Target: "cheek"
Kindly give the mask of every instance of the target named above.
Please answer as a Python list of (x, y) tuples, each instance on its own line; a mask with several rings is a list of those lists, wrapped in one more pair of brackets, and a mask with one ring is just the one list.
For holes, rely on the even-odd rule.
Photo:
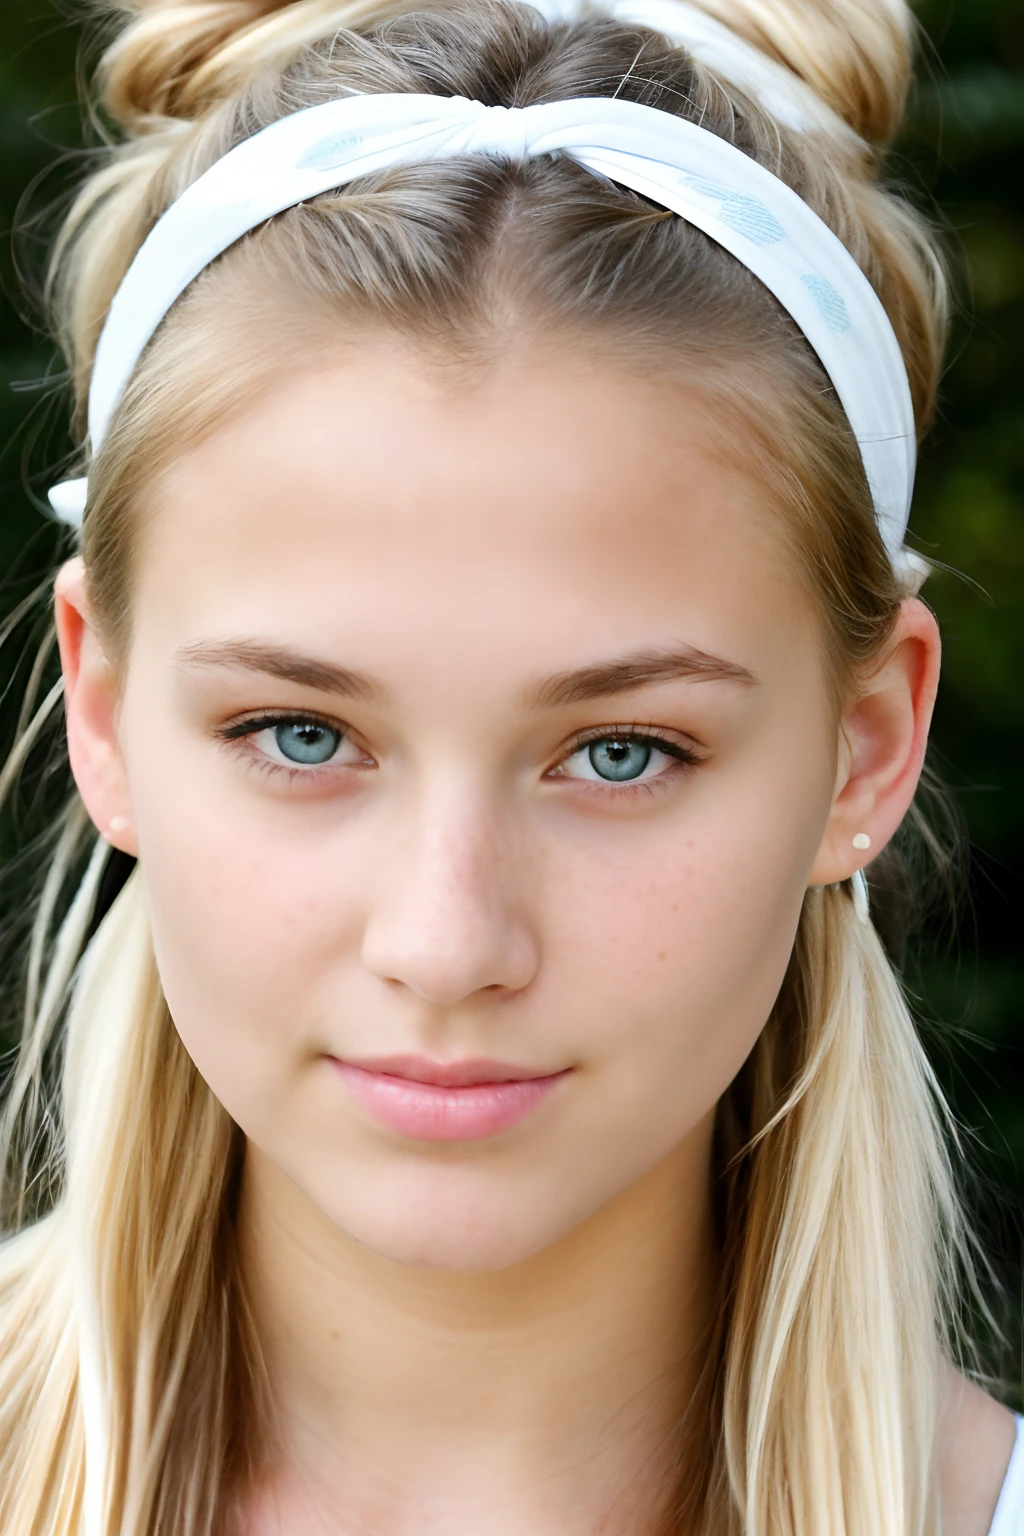
[(761, 777), (746, 787), (720, 785), (680, 817), (678, 826), (653, 830), (640, 856), (633, 840), (617, 857), (611, 852), (566, 864), (562, 895), (552, 903), (548, 1017), (571, 1021), (572, 1044), (595, 1065), (595, 1137), (599, 1130), (631, 1159), (653, 1159), (708, 1115), (745, 1060), (769, 1016), (788, 968), (810, 868), (828, 809), (828, 760), (823, 756), (820, 769), (785, 793), (763, 790)]
[(167, 1001), (184, 1044), (196, 1066), (232, 1115), (242, 1123), (269, 1112), (325, 1041), (316, 1026), (325, 1013), (327, 984), (340, 957), (356, 948), (360, 923), (337, 871), (345, 867), (319, 830), (291, 817), (259, 814), (259, 800), (236, 776), (210, 771), (209, 760), (193, 762), (188, 751), (162, 755), (152, 737), (129, 756), (133, 808), (149, 902), (155, 953)]

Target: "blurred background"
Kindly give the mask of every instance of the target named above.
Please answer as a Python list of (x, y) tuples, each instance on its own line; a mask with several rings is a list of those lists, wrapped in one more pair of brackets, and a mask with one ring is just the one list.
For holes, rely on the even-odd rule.
[[(971, 837), (970, 895), (955, 936), (935, 922), (906, 975), (940, 1075), (952, 1095), (977, 1173), (976, 1200), (984, 1234), (1004, 1278), (1008, 1392), (1013, 1398), (1021, 1378), (1021, 1211), (1024, 1178), (1024, 582), (1024, 0), (925, 0), (917, 7), (925, 37), (909, 124), (891, 159), (890, 173), (943, 226), (958, 275), (957, 318), (939, 419), (921, 464), (912, 526), (919, 549), (940, 565), (925, 593), (939, 613), (945, 641), (945, 671), (935, 731), (936, 766), (955, 792)], [(39, 584), (65, 549), (59, 530), (41, 515), (45, 488), (68, 448), (60, 402), (53, 397), (61, 368), (28, 297), (38, 286), (54, 210), (79, 163), (84, 130), (75, 92), (79, 32), (73, 0), (0, 0), (0, 622)], [(35, 777), (29, 800), (0, 818), (0, 861), (7, 860), (63, 789), (45, 770)], [(0, 649), (0, 747), (11, 737), (33, 649), (22, 635)], [(20, 929), (18, 901), (0, 886), (0, 964), (10, 963), (10, 937)]]

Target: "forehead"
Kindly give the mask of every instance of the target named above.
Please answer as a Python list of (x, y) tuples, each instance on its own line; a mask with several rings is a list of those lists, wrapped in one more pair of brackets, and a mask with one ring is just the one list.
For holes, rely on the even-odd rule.
[(429, 361), (406, 348), (383, 344), (353, 347), (331, 364), (292, 377), (178, 459), (153, 488), (136, 561), (136, 628), (158, 626), (179, 644), (197, 635), (272, 634), (322, 650), (417, 637), (421, 658), (432, 643), (460, 643), (472, 655), (490, 647), (508, 667), (553, 661), (540, 653), (552, 642), (589, 651), (677, 638), (750, 665), (806, 645), (814, 617), (787, 562), (779, 521), (736, 426), (724, 427), (698, 389), (644, 377), (597, 358), (533, 351), (473, 369)]

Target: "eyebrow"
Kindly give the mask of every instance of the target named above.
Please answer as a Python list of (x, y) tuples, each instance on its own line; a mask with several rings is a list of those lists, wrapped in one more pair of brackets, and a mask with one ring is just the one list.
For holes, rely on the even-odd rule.
[(191, 667), (227, 667), (259, 673), (319, 691), (370, 701), (381, 701), (386, 693), (379, 683), (363, 673), (271, 643), (246, 640), (219, 641), (202, 641), (181, 647), (176, 654), (179, 662)]
[(650, 684), (669, 680), (688, 679), (699, 681), (731, 681), (753, 686), (758, 679), (744, 666), (688, 645), (666, 649), (646, 650), (553, 675), (542, 682), (529, 700), (536, 707), (557, 707), (603, 698)]
[[(729, 681), (751, 686), (758, 680), (747, 667), (688, 645), (667, 649), (645, 650), (550, 675), (526, 695), (525, 702), (531, 708), (554, 708), (604, 698), (653, 683), (670, 680)], [(249, 640), (198, 641), (180, 648), (176, 654), (179, 662), (191, 667), (229, 667), (267, 675), (308, 688), (371, 702), (383, 702), (388, 696), (383, 686), (369, 675), (271, 643)]]

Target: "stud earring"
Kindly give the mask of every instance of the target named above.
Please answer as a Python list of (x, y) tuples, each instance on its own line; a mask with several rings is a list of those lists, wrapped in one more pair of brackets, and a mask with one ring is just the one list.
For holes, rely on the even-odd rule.
[(116, 835), (126, 831), (130, 825), (129, 819), (121, 816), (117, 816), (112, 818), (107, 829), (111, 834)]
[(867, 833), (859, 832), (852, 837), (852, 844), (854, 848), (860, 851), (869, 849), (871, 845), (871, 838)]

